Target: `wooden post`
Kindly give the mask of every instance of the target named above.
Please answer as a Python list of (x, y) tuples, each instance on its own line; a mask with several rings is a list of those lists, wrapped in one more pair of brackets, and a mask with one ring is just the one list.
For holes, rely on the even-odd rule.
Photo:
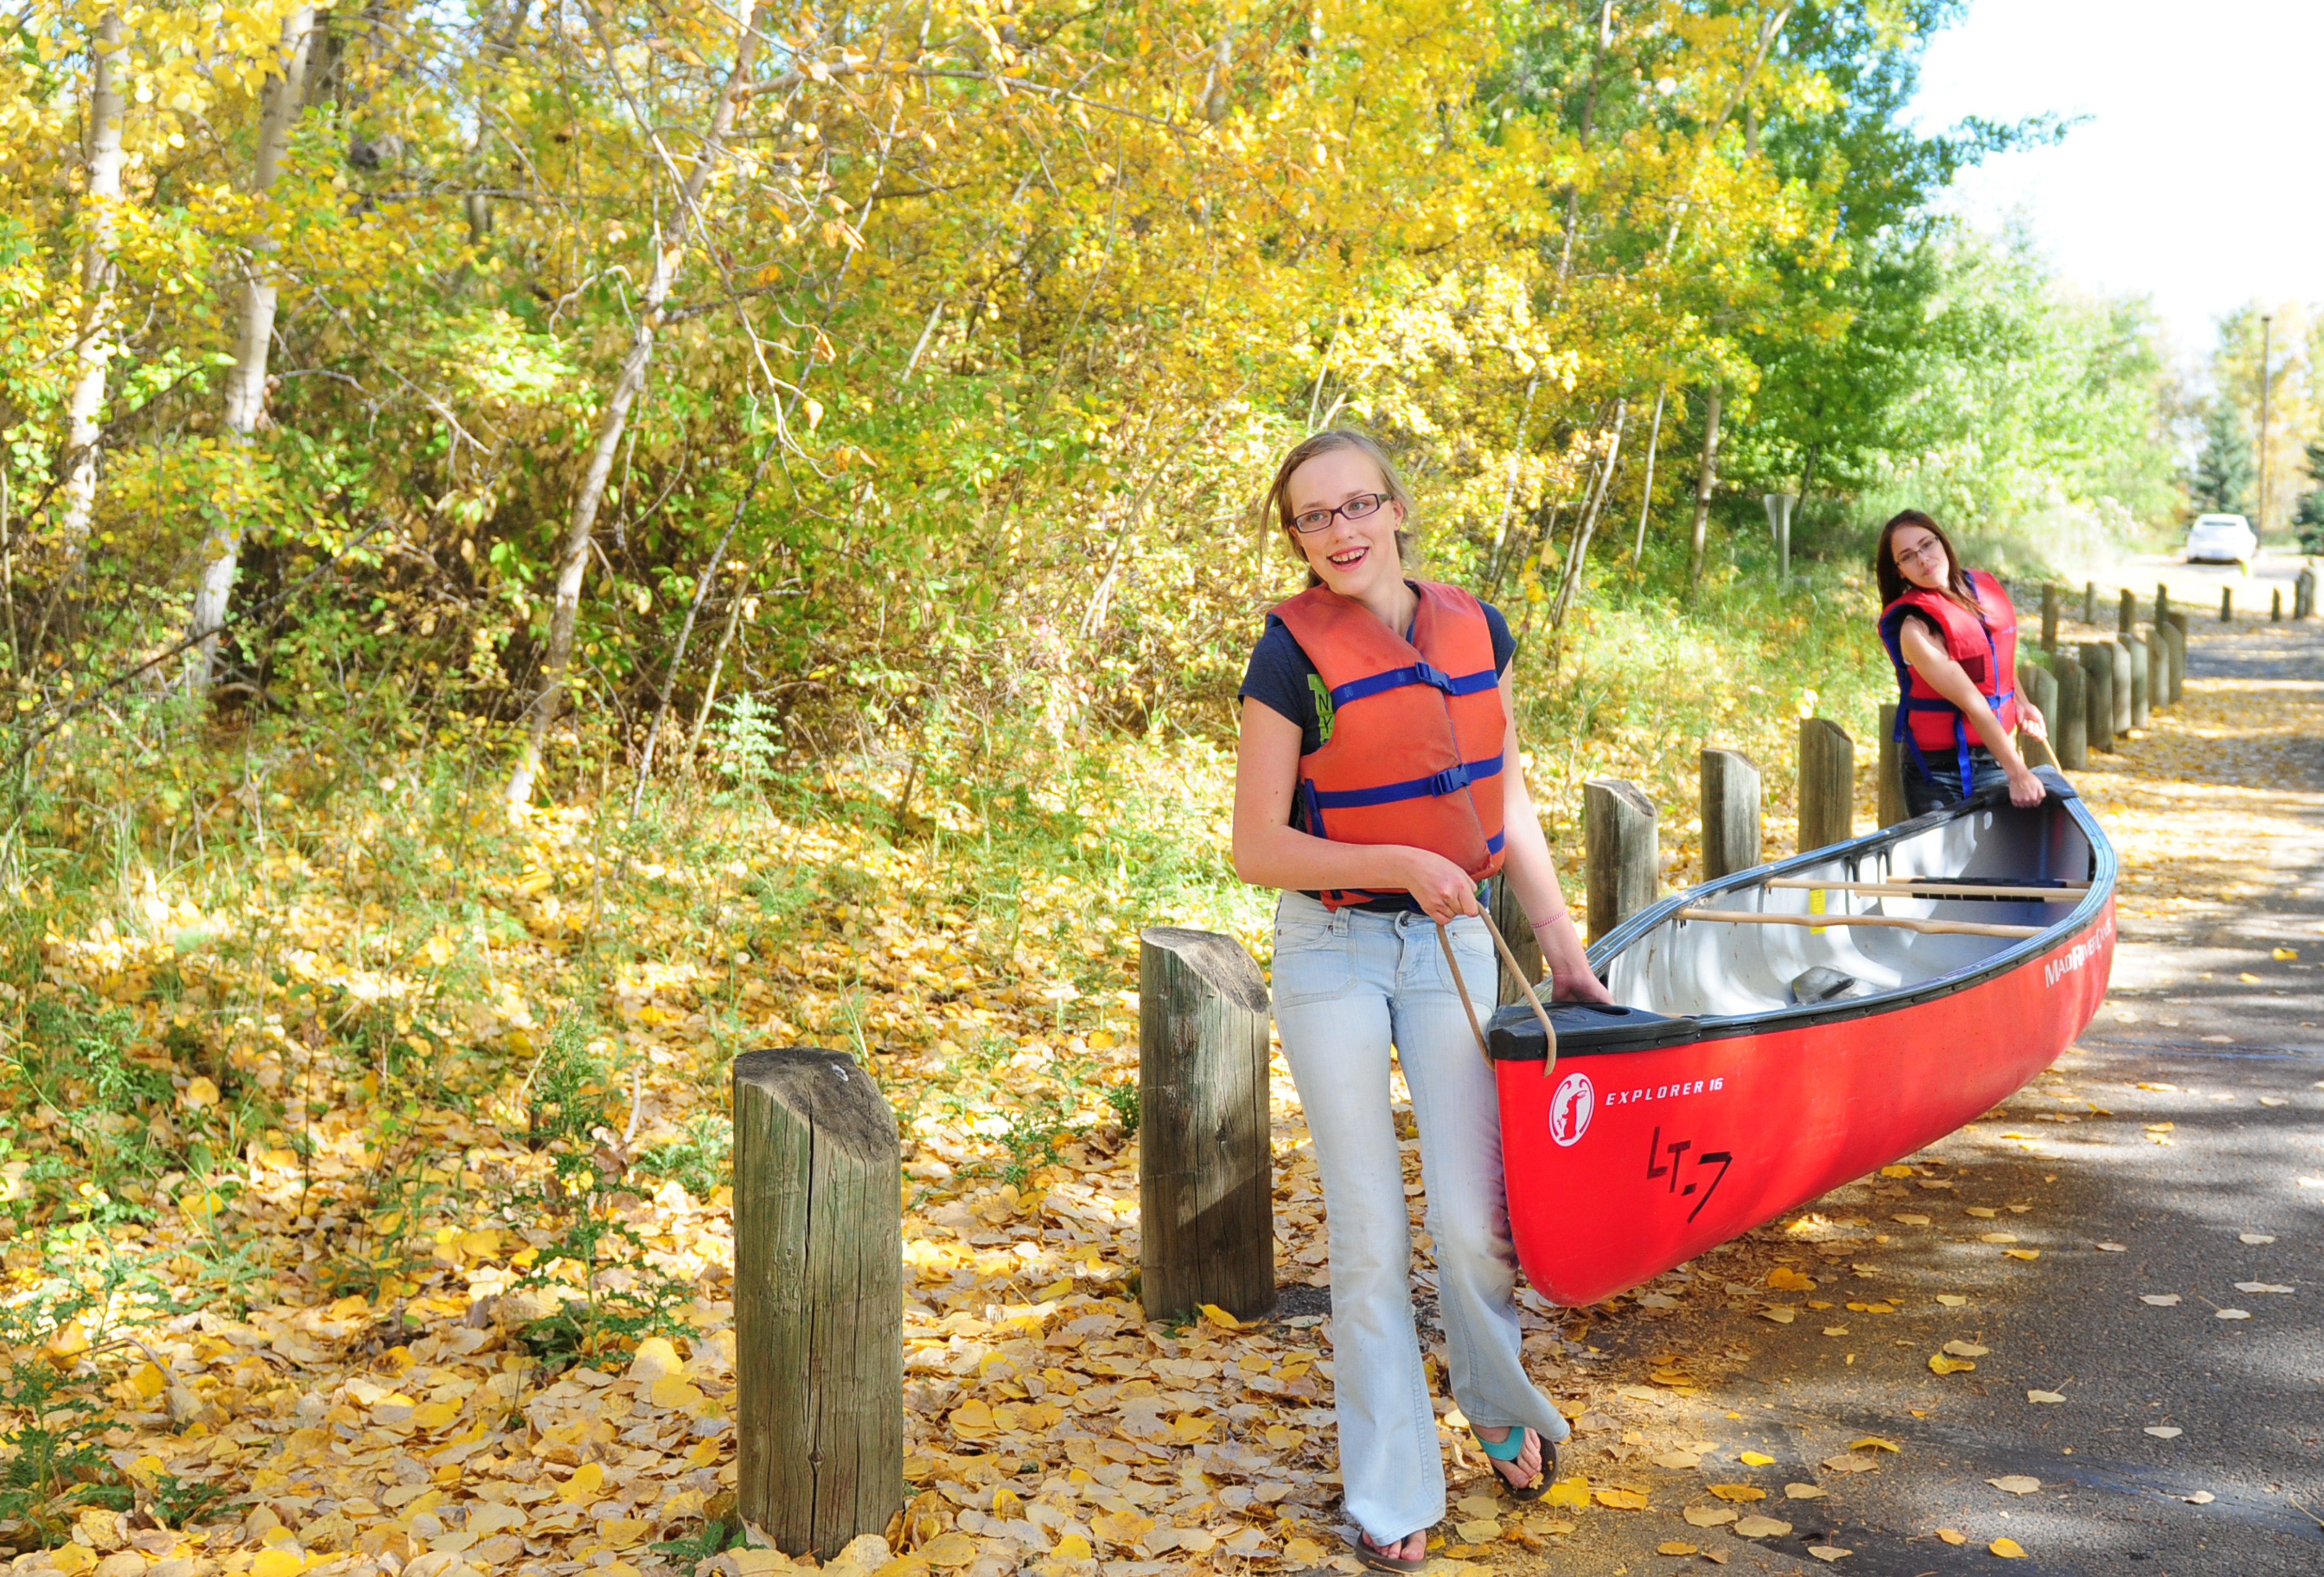
[(1800, 721), (1798, 734), (1799, 847), (1802, 852), (1843, 842), (1853, 836), (1854, 745), (1850, 736), (1834, 721), (1812, 716)]
[(2096, 620), (2097, 591), (2095, 581), (2086, 582), (2083, 602), (2082, 623), (2094, 624)]
[(2089, 729), (2087, 708), (2087, 677), (2080, 664), (2070, 654), (2061, 654), (2056, 660), (2052, 675), (2057, 687), (2057, 710), (2049, 719), (2052, 742), (2061, 770), (2079, 770), (2088, 765)]
[(2114, 749), (2113, 660), (2110, 642), (2089, 641), (2080, 643), (2078, 650), (2086, 678), (2086, 737), (2089, 750), (2110, 753)]
[(883, 1530), (903, 1500), (900, 1162), (895, 1114), (870, 1075), (846, 1052), (790, 1047), (743, 1052), (732, 1068), (739, 1514), (782, 1551), (830, 1560), (853, 1537)]
[(1266, 982), (1247, 950), (1231, 937), (1194, 929), (1156, 926), (1141, 932), (1139, 1003), (1139, 1161), (1142, 1308), (1148, 1321), (1186, 1317), (1201, 1304), (1214, 1304), (1240, 1319), (1264, 1318), (1276, 1305), (1268, 1091), (1269, 999)]
[(2119, 593), (2117, 634), (2130, 633), (2135, 627), (2137, 608), (2137, 601), (2134, 592), (2126, 588)]
[(2133, 678), (2130, 652), (2118, 635), (2115, 641), (2105, 644), (2111, 662), (2113, 711), (2111, 722), (2116, 735), (2126, 734), (2133, 726)]
[(1654, 805), (1635, 785), (1618, 779), (1594, 778), (1585, 780), (1585, 861), (1589, 941), (1594, 941), (1655, 900), (1657, 889), (1657, 816)]
[(2232, 586), (2222, 586), (2219, 620), (2224, 623), (2228, 623), (2233, 622)]
[[(2048, 667), (2037, 659), (2030, 657), (2020, 661), (2017, 671), (2017, 685), (2021, 697), (2039, 711), (2047, 725), (2053, 730), (2058, 683)], [(2030, 762), (2040, 760), (2040, 751), (2028, 749), (2028, 739), (2022, 734), (2017, 742), (2021, 756)]]
[(1702, 823), (1702, 875), (1706, 882), (1762, 862), (1762, 781), (1757, 766), (1740, 752), (1706, 748), (1701, 752), (1699, 770)]
[(2166, 633), (2168, 623), (2158, 623), (2148, 627), (2144, 642), (2147, 652), (2149, 713), (2171, 705), (2169, 646)]
[[(1505, 873), (1495, 875), (1489, 886), (1489, 905), (1492, 918), (1526, 973), (1526, 983), (1537, 983), (1543, 976), (1545, 960), (1539, 942)], [(1505, 961), (1498, 963), (1498, 1004), (1507, 1005), (1526, 1000), (1520, 984)]]
[(2279, 586), (2272, 589), (2271, 606), (2271, 622), (2282, 622), (2283, 615), (2282, 588)]
[(1877, 813), (1882, 826), (1892, 825), (1910, 817), (1903, 791), (1906, 756), (1905, 746), (1895, 737), (1896, 703), (1883, 703), (1878, 711), (1878, 749), (1877, 767)]
[(2169, 593), (2167, 584), (2159, 582), (2156, 588), (2155, 609), (2155, 621), (2158, 624), (2167, 622), (2170, 615)]
[(2183, 698), (2186, 666), (2186, 641), (2189, 624), (2187, 613), (2173, 609), (2163, 627), (2168, 648), (2168, 684), (2171, 699), (2175, 705)]
[(2044, 582), (2042, 588), (2042, 646), (2045, 651), (2054, 651), (2056, 648), (2056, 635), (2059, 614), (2059, 602), (2058, 588), (2055, 583)]
[(2304, 620), (2314, 617), (2316, 613), (2316, 593), (2318, 578), (2313, 566), (2302, 567), (2295, 581), (2295, 595), (2294, 619)]
[(2146, 727), (2150, 715), (2150, 673), (2146, 643), (2135, 633), (2117, 635), (2116, 643), (2129, 663), (2130, 696), (2129, 726), (2134, 729)]

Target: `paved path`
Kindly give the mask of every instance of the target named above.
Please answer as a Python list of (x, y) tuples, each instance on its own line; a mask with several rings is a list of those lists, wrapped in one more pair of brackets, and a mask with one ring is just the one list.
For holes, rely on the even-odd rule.
[[(1653, 1509), (1535, 1514), (1540, 1554), (1488, 1545), (1470, 1556), (1506, 1570), (1674, 1572), (1723, 1556), (1730, 1571), (1822, 1570), (1810, 1546), (1846, 1550), (1831, 1569), (1881, 1576), (2006, 1571), (2237, 1577), (2324, 1572), (2324, 628), (2197, 629), (2189, 701), (2083, 779), (2090, 799), (2120, 822), (2127, 867), (2113, 993), (2079, 1047), (2006, 1109), (1915, 1157), (1914, 1176), (1856, 1185), (1656, 1286), (1668, 1308), (1630, 1305), (1597, 1320), (1569, 1350), (1591, 1397), (1571, 1464), (1599, 1486), (1646, 1489)], [(1792, 1524), (1792, 1533), (1756, 1543), (1682, 1521), (1681, 1508), (1718, 1508), (1706, 1487), (1727, 1480), (1766, 1488), (1769, 1499), (1737, 1508)], [(1767, 1274), (1784, 1262), (1816, 1279), (1830, 1310), (1780, 1327), (1764, 1319)], [(1927, 1361), (1948, 1341), (1984, 1348), (1974, 1371), (1938, 1377)], [(2011, 1230), (2039, 1259), (2004, 1259), (1978, 1233)], [(1987, 1547), (2006, 1536), (2029, 1554), (2001, 1566)], [(1988, 1480), (2039, 1480), (2039, 1490), (2011, 1495)], [(1700, 1388), (1644, 1386), (1657, 1368)], [(1787, 1499), (1785, 1483), (1821, 1487), (1821, 1498)], [(1572, 1533), (1547, 1533), (1545, 1514), (1578, 1523)], [(1756, 1468), (1737, 1460), (1748, 1449), (1776, 1459)], [(1668, 1540), (1708, 1554), (1655, 1554)], [(1872, 1435), (1902, 1448), (1849, 1447)]]

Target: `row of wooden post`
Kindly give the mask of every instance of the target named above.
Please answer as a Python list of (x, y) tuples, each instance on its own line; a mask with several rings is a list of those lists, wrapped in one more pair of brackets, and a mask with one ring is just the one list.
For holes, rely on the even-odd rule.
[[(852, 1537), (885, 1529), (902, 1499), (901, 1179), (897, 1121), (871, 1074), (845, 1052), (805, 1048), (744, 1053), (733, 1070), (740, 1514), (785, 1551), (832, 1558)], [(1269, 995), (1258, 964), (1238, 941), (1209, 932), (1157, 927), (1142, 933), (1139, 984), (1139, 1303), (1149, 1318), (1182, 1318), (1208, 1303), (1242, 1318), (1265, 1317), (1276, 1303), (1268, 1112)], [(2074, 770), (2184, 692), (2186, 617), (2158, 586), (2151, 622), (2139, 632), (2137, 599), (2122, 593), (2116, 639), (2058, 649), (2059, 588), (2043, 587), (2041, 650), (2024, 652), (2016, 683), (2044, 714), (2061, 765)], [(1584, 785), (1586, 933), (1594, 941), (1657, 899), (1660, 874), (1657, 807), (1634, 783), (1600, 777)], [(1710, 881), (1763, 862), (1762, 771), (1739, 751), (1705, 748), (1700, 761), (1702, 875)], [(1837, 722), (1812, 716), (1799, 723), (1796, 761), (1800, 849), (1843, 842), (1854, 835), (1856, 743)], [(1905, 818), (1893, 706), (1881, 709), (1878, 815), (1884, 825)], [(1508, 883), (1494, 881), (1491, 911), (1531, 977), (1541, 974), (1542, 953)], [(2293, 616), (2312, 615), (2315, 576), (2303, 570)], [(1518, 985), (1504, 966), (1498, 1000), (1516, 1001)], [(2084, 587), (2084, 622), (2095, 622), (2096, 584)]]

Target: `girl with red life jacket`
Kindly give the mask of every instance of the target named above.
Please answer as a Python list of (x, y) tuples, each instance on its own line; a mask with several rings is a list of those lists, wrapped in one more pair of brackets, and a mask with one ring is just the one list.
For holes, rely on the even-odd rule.
[(1309, 589), (1271, 611), (1243, 682), (1233, 840), (1237, 873), (1256, 885), (1281, 889), (1274, 931), (1273, 1000), (1280, 1042), (1300, 1093), (1325, 1198), (1341, 1472), (1359, 1561), (1377, 1572), (1416, 1571), (1426, 1560), (1425, 1534), (1445, 1513), (1445, 1474), (1411, 1305), (1409, 1210), (1388, 1076), (1391, 1045), (1412, 1095), (1452, 1392), (1500, 1484), (1517, 1499), (1536, 1499), (1554, 1478), (1566, 1420), (1526, 1375), (1513, 1298), (1517, 1268), (1507, 1216), (1496, 1085), (1451, 975), (1450, 951), (1471, 998), (1493, 1000), (1497, 959), (1480, 912), (1479, 882), (1502, 871), (1539, 936), (1558, 997), (1606, 1001), (1567, 910), (1520, 771), (1509, 669), (1515, 644), (1499, 612), (1456, 587), (1406, 579), (1400, 555), (1410, 501), (1385, 455), (1360, 434), (1327, 430), (1286, 454), (1266, 497), (1268, 521), (1309, 567)]
[(1902, 783), (1907, 807), (1914, 816), (1963, 800), (1977, 791), (2006, 782), (2013, 804), (2025, 807), (2040, 803), (2045, 792), (2015, 748), (2010, 731), (2021, 727), (2033, 738), (2046, 739), (2044, 719), (2015, 686), (2016, 621), (2013, 604), (1997, 579), (1985, 572), (1964, 570), (1950, 540), (1932, 518), (1917, 511), (1905, 511), (1886, 523), (1876, 553), (1876, 573), (1884, 605), (1877, 628), (1896, 669), (1900, 692), (1895, 736), (1906, 747)]

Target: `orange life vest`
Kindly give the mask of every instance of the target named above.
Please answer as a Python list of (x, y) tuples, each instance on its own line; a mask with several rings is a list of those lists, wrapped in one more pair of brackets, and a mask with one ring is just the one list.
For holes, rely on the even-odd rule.
[(1882, 611), (1877, 628), (1896, 670), (1901, 693), (1894, 737), (1906, 743), (1925, 777), (1935, 778), (1924, 752), (1951, 752), (1965, 797), (1971, 792), (1970, 749), (1975, 742), (1963, 713), (1909, 666), (1901, 649), (1901, 628), (1906, 616), (1923, 614), (1939, 627), (1946, 654), (1960, 664), (2006, 733), (2019, 721), (2015, 689), (2016, 619), (2013, 604), (1998, 580), (1985, 572), (1971, 570), (1967, 577), (1982, 612), (1981, 617), (1939, 591), (1913, 588)]
[[(1414, 845), (1441, 853), (1480, 881), (1501, 868), (1504, 843), (1501, 779), (1506, 726), (1489, 627), (1478, 600), (1460, 588), (1416, 580), (1419, 604), (1409, 641), (1399, 637), (1365, 607), (1324, 587), (1315, 586), (1272, 609), (1316, 669), (1325, 695), (1318, 697), (1323, 743), (1301, 758), (1298, 802), (1301, 824), (1310, 835), (1351, 844)], [(1316, 894), (1332, 909), (1390, 894), (1351, 889)]]

